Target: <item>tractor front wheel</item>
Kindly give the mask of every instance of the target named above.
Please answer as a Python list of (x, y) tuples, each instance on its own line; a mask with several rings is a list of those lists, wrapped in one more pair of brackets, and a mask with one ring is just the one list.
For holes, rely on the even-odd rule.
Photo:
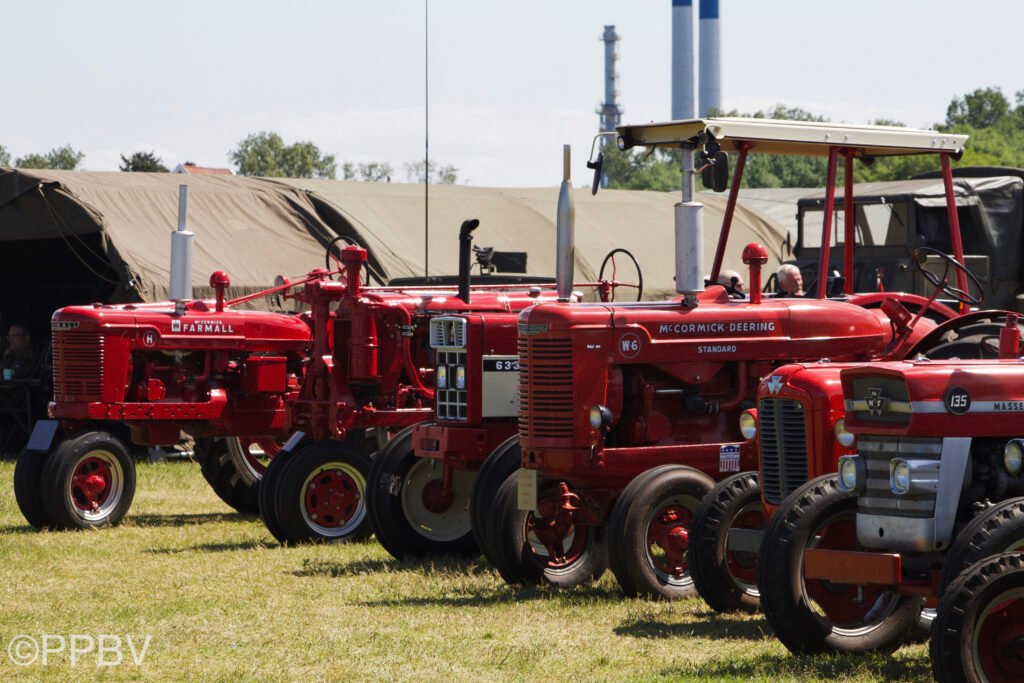
[(930, 647), (933, 674), (939, 683), (1000, 683), (1024, 680), (1024, 556), (1017, 551), (989, 557), (970, 566), (951, 583), (943, 594), (933, 626)]
[(906, 597), (873, 585), (860, 586), (835, 583), (820, 579), (808, 580), (804, 578), (804, 552), (811, 548), (827, 550), (857, 550), (855, 522), (857, 493), (838, 490), (835, 474), (812, 479), (787, 497), (773, 516), (760, 546), (758, 568), (758, 583), (762, 607), (768, 622), (781, 642), (794, 654), (812, 654), (831, 652), (891, 651), (900, 646), (913, 632), (921, 609), (921, 599)]
[(272, 494), (277, 524), (286, 544), (323, 541), (344, 541), (365, 539), (372, 533), (367, 516), (366, 484), (371, 462), (367, 455), (347, 447), (338, 441), (318, 441), (301, 447), (291, 455), (280, 473)]
[(204, 478), (222, 501), (240, 513), (254, 515), (259, 513), (258, 490), (260, 481), (264, 475), (270, 460), (280, 451), (280, 445), (272, 438), (225, 437), (197, 442), (196, 451)]
[(760, 595), (757, 588), (757, 548), (765, 523), (757, 472), (743, 472), (720, 481), (705, 498), (695, 515), (688, 552), (689, 567), (697, 592), (715, 612), (758, 611), (760, 604)]
[(696, 592), (687, 562), (687, 555), (694, 516), (703, 498), (714, 486), (714, 480), (696, 469), (678, 465), (665, 465), (646, 471), (634, 479), (624, 490), (613, 508), (608, 530), (610, 565), (620, 586), (627, 596), (670, 600), (694, 597)]
[(416, 457), (412, 444), (412, 427), (396, 435), (374, 459), (368, 478), (368, 508), (371, 527), (382, 546), (397, 559), (448, 554), (470, 554), (477, 550), (470, 526), (468, 506), (474, 473), (462, 470), (452, 472), (450, 490), (445, 492), (442, 478), (443, 464), (437, 459)]
[(1024, 550), (1024, 498), (1011, 498), (986, 509), (973, 518), (956, 536), (945, 559), (940, 579), (940, 595), (969, 566), (985, 558), (1006, 552)]
[(470, 496), (469, 512), (473, 535), (480, 550), (487, 560), (493, 565), (487, 532), (487, 521), (490, 517), (497, 492), (503, 483), (520, 468), (521, 454), (518, 435), (515, 435), (498, 445), (488, 456), (477, 473)]
[(545, 581), (553, 585), (565, 588), (583, 584), (598, 579), (607, 568), (608, 556), (603, 527), (574, 524), (568, 511), (564, 509), (565, 492), (559, 485), (548, 483), (539, 489), (537, 511), (518, 510), (517, 489), (517, 475), (513, 474), (499, 487), (488, 523), (487, 533), (492, 563), (507, 583), (532, 585)]
[(123, 443), (109, 433), (96, 431), (85, 433), (67, 441), (55, 450), (46, 460), (41, 477), (41, 491), (46, 516), (55, 528), (68, 529), (99, 528), (119, 524), (130, 507), (134, 496), (136, 481), (135, 465)]
[[(16, 501), (26, 521), (33, 527), (38, 529), (50, 526), (52, 521), (47, 514), (43, 500), (42, 484), (44, 467), (51, 454), (33, 450), (23, 449), (16, 462), (13, 481)], [(61, 441), (56, 444), (55, 451), (63, 448), (68, 441)]]

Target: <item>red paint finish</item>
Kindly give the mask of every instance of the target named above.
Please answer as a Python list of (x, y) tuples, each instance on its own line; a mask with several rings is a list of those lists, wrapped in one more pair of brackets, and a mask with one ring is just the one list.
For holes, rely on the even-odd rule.
[(341, 469), (328, 469), (317, 475), (315, 479), (307, 484), (303, 500), (306, 513), (313, 522), (320, 526), (328, 528), (343, 528), (352, 518), (358, 510), (360, 499), (359, 490), (354, 479)]
[(82, 460), (76, 468), (71, 478), (70, 489), (72, 499), (76, 507), (84, 511), (91, 512), (98, 511), (101, 505), (107, 500), (112, 488), (112, 473), (109, 463), (100, 458), (90, 457)]
[(977, 627), (976, 644), (978, 661), (987, 680), (993, 683), (1008, 683), (1024, 680), (1024, 600), (1018, 598), (1007, 600), (991, 608)]

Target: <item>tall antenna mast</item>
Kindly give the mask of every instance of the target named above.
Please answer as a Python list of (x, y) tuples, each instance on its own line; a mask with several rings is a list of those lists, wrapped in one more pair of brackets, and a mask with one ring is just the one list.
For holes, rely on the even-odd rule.
[(429, 0), (425, 0), (425, 56), (424, 60), (425, 76), (425, 145), (424, 168), (425, 190), (425, 211), (424, 222), (425, 233), (424, 242), (425, 278), (429, 278), (429, 146), (429, 25)]

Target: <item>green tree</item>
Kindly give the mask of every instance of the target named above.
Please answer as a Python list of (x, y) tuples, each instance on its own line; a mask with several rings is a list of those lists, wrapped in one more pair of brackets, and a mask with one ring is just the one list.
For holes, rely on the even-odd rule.
[(431, 159), (426, 164), (421, 160), (407, 162), (403, 164), (407, 179), (411, 182), (421, 183), (425, 182), (426, 175), (424, 169), (428, 169), (430, 181), (435, 184), (455, 184), (458, 180), (458, 169), (452, 165), (448, 164), (440, 166), (435, 160)]
[(11, 162), (11, 157), (9, 153), (6, 148), (2, 145), (0, 145), (0, 167), (9, 167)]
[(390, 176), (394, 173), (392, 165), (382, 162), (371, 162), (366, 164), (362, 163), (358, 164), (358, 173), (361, 180), (368, 182), (390, 182)]
[(44, 155), (34, 153), (16, 159), (15, 163), (18, 168), (41, 169), (75, 170), (84, 158), (84, 153), (74, 149), (68, 144), (51, 150)]
[(133, 153), (130, 157), (126, 158), (124, 155), (120, 155), (122, 163), (119, 167), (120, 171), (125, 172), (160, 172), (165, 173), (170, 171), (162, 162), (162, 159), (156, 156), (155, 152), (140, 152)]
[(967, 125), (976, 128), (988, 128), (1010, 113), (1010, 103), (997, 86), (987, 88), (979, 88), (961, 97), (954, 98), (947, 109), (946, 126), (951, 127)]
[(239, 175), (269, 177), (335, 178), (337, 170), (335, 155), (322, 155), (319, 148), (311, 142), (302, 141), (286, 146), (280, 135), (274, 132), (262, 131), (248, 136), (238, 144), (237, 148), (230, 151), (229, 158), (236, 166)]

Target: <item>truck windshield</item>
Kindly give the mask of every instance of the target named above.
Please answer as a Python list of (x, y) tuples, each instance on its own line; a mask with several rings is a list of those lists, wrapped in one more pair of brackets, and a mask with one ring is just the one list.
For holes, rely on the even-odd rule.
[[(881, 246), (904, 247), (908, 239), (908, 208), (906, 202), (897, 204), (865, 204), (855, 206), (855, 244), (859, 246)], [(823, 207), (801, 207), (801, 224), (803, 231), (803, 247), (819, 248), (821, 244), (821, 227), (823, 220)], [(840, 208), (834, 211), (831, 247), (844, 245), (845, 219), (845, 212)]]

